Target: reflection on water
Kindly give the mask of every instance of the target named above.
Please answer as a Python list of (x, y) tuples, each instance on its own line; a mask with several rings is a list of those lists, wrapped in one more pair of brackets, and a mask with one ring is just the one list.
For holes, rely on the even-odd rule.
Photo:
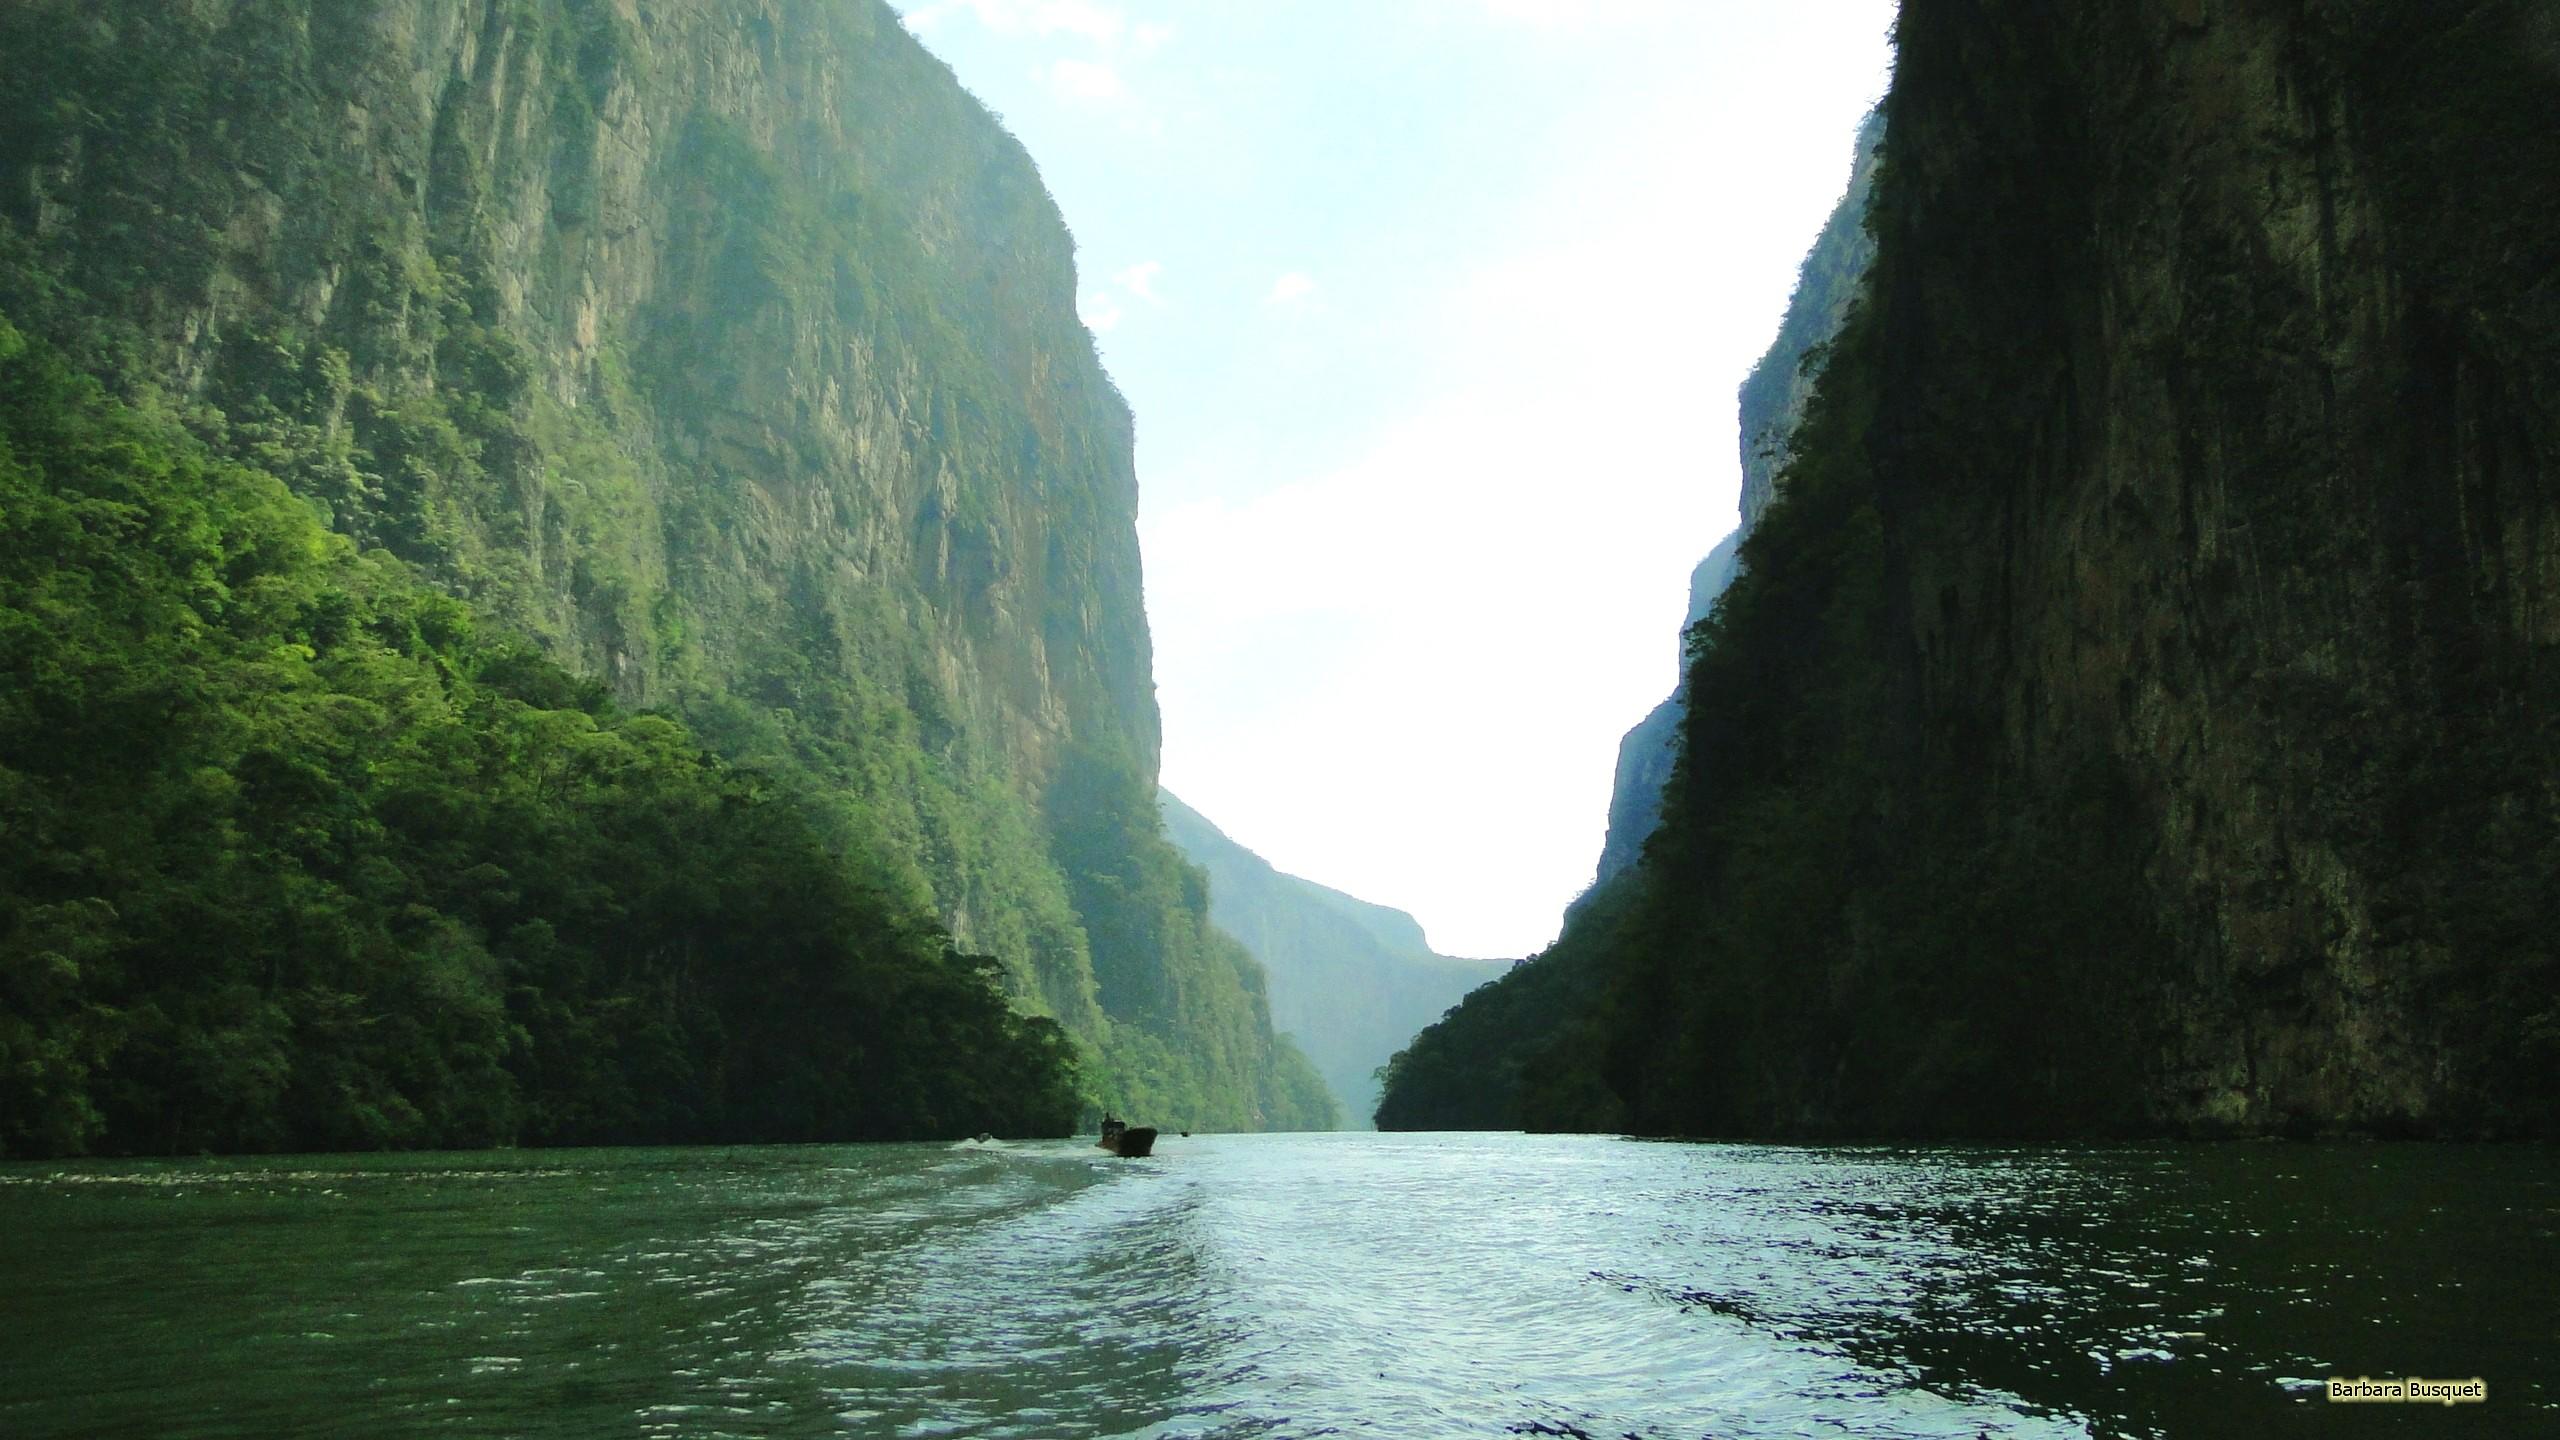
[[(2342, 1423), (2436, 1435), (2560, 1432), (2560, 1159), (2544, 1148), (2240, 1145), (2065, 1151), (1695, 1146), (1558, 1136), (1168, 1137), (1154, 1161), (1118, 1162), (1078, 1144), (585, 1151), (0, 1166), (0, 1433), (1028, 1436), (2017, 1436), (2322, 1434)], [(2484, 1377), (2488, 1405), (2338, 1412), (2318, 1391), (2326, 1375)]]

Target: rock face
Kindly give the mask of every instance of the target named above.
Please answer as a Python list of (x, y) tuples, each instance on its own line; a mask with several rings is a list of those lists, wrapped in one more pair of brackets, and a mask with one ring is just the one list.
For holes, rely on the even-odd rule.
[(1741, 487), (1741, 532), (1747, 534), (1773, 503), (1826, 351), (1836, 338), (1873, 260), (1876, 243), (1867, 223), (1884, 142), (1884, 110), (1879, 107), (1861, 124), (1855, 143), (1850, 177), (1843, 195), (1805, 257), (1779, 331), (1743, 383), (1739, 395)]
[(1660, 821), (1662, 795), (1671, 778), (1681, 717), (1686, 708), (1687, 631), (1707, 616), (1736, 573), (1739, 545), (1773, 498), (1793, 430), (1801, 419), (1813, 382), (1806, 363), (1835, 338), (1872, 257), (1873, 243), (1865, 224), (1882, 137), (1880, 110), (1860, 127), (1849, 184), (1803, 263), (1778, 335), (1740, 389), (1741, 524), (1704, 558), (1692, 574), (1679, 663), (1681, 678), (1671, 697), (1650, 712), (1622, 739), (1595, 890), (1633, 866)]
[[(0, 15), (0, 47), (22, 79), (0, 103), (0, 303), (23, 324), (165, 393), (215, 445), (283, 474), (343, 531), (385, 549), (609, 683), (626, 704), (680, 708), (709, 740), (822, 791), (846, 844), (877, 860), (883, 884), (927, 892), (966, 944), (999, 956), (1018, 995), (1102, 1049), (1120, 1103), (1203, 1127), (1284, 1120), (1256, 977), (1238, 972), (1184, 906), (1151, 810), (1159, 734), (1141, 592), (1129, 416), (1073, 312), (1072, 244), (1026, 153), (875, 0), (416, 0), (30, 1)], [(1154, 1037), (1121, 1047), (1115, 1025)]]
[(1610, 998), (1553, 1048), (1524, 1109), (1543, 1123), (1751, 1133), (2397, 1132), (2441, 1135), (2559, 1133), (2560, 874), (2560, 507), (2551, 476), (2560, 445), (2560, 138), (2539, 121), (2560, 101), (2560, 24), (2544, 4), (2291, 6), (2215, 1), (2094, 13), (2016, 3), (1914, 8), (1901, 22), (1868, 302), (1839, 339), (1691, 682), (1686, 765), (1645, 868), (1641, 912), (1597, 965)]
[(1297, 1042), (1326, 1081), (1350, 1125), (1366, 1129), (1378, 1102), (1377, 1069), (1466, 993), (1502, 973), (1502, 963), (1442, 956), (1430, 949), (1421, 925), (1406, 914), (1276, 870), (1170, 793), (1159, 791), (1169, 839), (1210, 877), (1210, 917), (1251, 951), (1269, 975), (1272, 1024)]
[(1595, 890), (1634, 866), (1660, 821), (1662, 795), (1670, 780), (1678, 750), (1678, 733), (1687, 702), (1685, 639), (1689, 629), (1705, 618), (1734, 576), (1741, 534), (1739, 530), (1723, 539), (1693, 570), (1685, 619), (1679, 681), (1671, 695), (1652, 710), (1622, 738), (1612, 788), (1606, 834), (1594, 884)]

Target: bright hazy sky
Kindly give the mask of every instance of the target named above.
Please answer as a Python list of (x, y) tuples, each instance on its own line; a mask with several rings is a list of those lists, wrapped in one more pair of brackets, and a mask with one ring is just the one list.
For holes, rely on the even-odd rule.
[(910, 27), (1023, 140), (1076, 236), (1083, 314), (1136, 417), (1142, 541), (1169, 788), (1280, 868), (1416, 914), (1444, 953), (1517, 957), (1542, 947), (1594, 872), (1620, 735), (1672, 689), (1688, 571), (1733, 526), (1738, 486), (1734, 390), (1775, 331), (1799, 261), (1847, 181), (1855, 127), (1887, 81), (1890, 0), (896, 0)]

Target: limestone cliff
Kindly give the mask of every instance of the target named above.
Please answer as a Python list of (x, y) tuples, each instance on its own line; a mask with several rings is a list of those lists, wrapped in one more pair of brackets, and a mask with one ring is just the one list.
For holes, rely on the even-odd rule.
[(1860, 292), (1876, 248), (1868, 222), (1878, 164), (1883, 154), (1884, 110), (1872, 111), (1858, 130), (1847, 188), (1805, 256), (1778, 332), (1743, 383), (1738, 396), (1742, 529), (1747, 534), (1774, 500), (1823, 360)]
[(1692, 571), (1687, 612), (1681, 628), (1683, 642), (1679, 680), (1671, 694), (1625, 734), (1619, 748), (1601, 857), (1594, 883), (1595, 890), (1634, 866), (1660, 821), (1662, 795), (1672, 774), (1681, 719), (1687, 703), (1685, 639), (1689, 629), (1705, 618), (1734, 576), (1740, 531), (1725, 537)]
[(821, 794), (845, 844), (881, 860), (885, 882), (929, 895), (966, 944), (999, 956), (1018, 995), (1100, 1048), (1114, 1093), (1170, 1123), (1286, 1123), (1302, 1071), (1272, 1050), (1256, 976), (1217, 953), (1152, 819), (1158, 728), (1142, 605), (1129, 416), (1075, 317), (1072, 244), (1027, 154), (879, 4), (784, 0), (194, 0), (28, 1), (0, 13), (0, 50), (17, 78), (0, 102), (0, 308), (93, 362), (165, 397), (214, 445), (284, 475), (342, 531), (391, 552), (611, 685), (625, 703), (679, 708), (708, 739)]
[(2559, 1130), (2560, 874), (2560, 507), (2551, 478), (2560, 443), (2560, 141), (2543, 121), (2560, 101), (2560, 21), (2541, 3), (2286, 5), (2233, 0), (2087, 10), (1992, 0), (1905, 13), (1876, 194), (1870, 297), (1838, 340), (1693, 671), (1684, 750), (1634, 918), (1591, 969), (1601, 995), (1553, 1027), (1522, 1108), (1540, 1123), (1750, 1133), (2368, 1132), (2549, 1135)]
[(1210, 877), (1210, 917), (1243, 942), (1269, 973), (1273, 1026), (1291, 1036), (1315, 1064), (1353, 1127), (1367, 1128), (1379, 1098), (1375, 1070), (1466, 993), (1502, 973), (1501, 963), (1444, 956), (1430, 950), (1422, 927), (1409, 915), (1279, 871), (1170, 793), (1160, 792), (1168, 837)]
[(1882, 138), (1880, 110), (1861, 124), (1848, 185), (1803, 262), (1778, 334), (1749, 374), (1739, 392), (1741, 493), (1739, 526), (1702, 560), (1692, 573), (1675, 692), (1627, 733), (1620, 747), (1596, 889), (1633, 866), (1660, 821), (1662, 794), (1671, 777), (1681, 716), (1686, 706), (1687, 632), (1706, 617), (1736, 573), (1738, 547), (1774, 496), (1794, 428), (1800, 422), (1823, 351), (1837, 334), (1874, 252), (1866, 218)]

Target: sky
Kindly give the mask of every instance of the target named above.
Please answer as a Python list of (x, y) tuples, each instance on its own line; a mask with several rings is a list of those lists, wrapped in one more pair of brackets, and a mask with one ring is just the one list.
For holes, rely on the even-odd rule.
[(1442, 953), (1521, 957), (1554, 938), (1564, 906), (1594, 878), (1620, 736), (1673, 688), (1689, 570), (1735, 524), (1739, 477), (1734, 391), (1776, 331), (1799, 262), (1847, 182), (1855, 128), (1889, 78), (1889, 0), (893, 0), (915, 34), (1025, 143), (1077, 241), (1080, 312), (1136, 418), (1141, 540), (1169, 789), (1279, 868), (1415, 914)]

